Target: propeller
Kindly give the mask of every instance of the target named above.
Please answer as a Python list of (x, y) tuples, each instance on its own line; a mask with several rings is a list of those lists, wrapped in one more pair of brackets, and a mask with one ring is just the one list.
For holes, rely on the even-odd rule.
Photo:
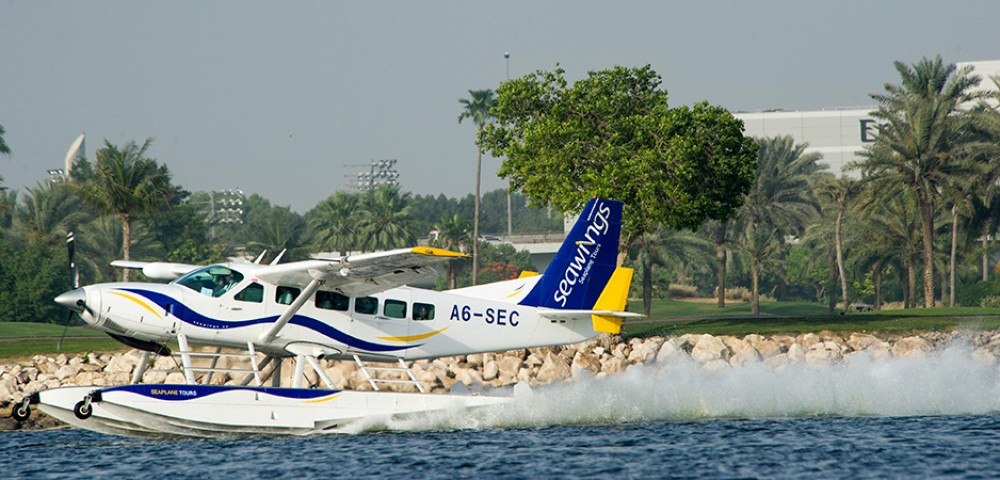
[[(75, 260), (75, 235), (72, 231), (67, 234), (67, 247), (72, 288), (74, 292), (80, 287), (79, 272)], [(64, 328), (57, 345), (57, 351), (61, 351), (62, 345), (72, 319), (75, 310), (69, 309)], [(75, 302), (82, 307), (81, 300)]]

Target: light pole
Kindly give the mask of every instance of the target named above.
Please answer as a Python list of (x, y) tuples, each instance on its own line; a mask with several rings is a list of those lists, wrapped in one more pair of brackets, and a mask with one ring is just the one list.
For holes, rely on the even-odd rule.
[[(508, 237), (512, 236), (512, 196), (510, 190), (510, 183), (508, 180), (507, 203), (507, 235)], [(506, 74), (507, 80), (509, 83), (509, 61), (510, 53), (505, 51), (504, 56), (506, 64)]]
[(361, 171), (353, 175), (346, 175), (353, 180), (349, 185), (359, 192), (371, 192), (379, 185), (387, 185), (394, 186), (399, 185), (399, 173), (395, 169), (396, 159), (375, 160), (373, 159), (370, 164), (344, 165), (345, 167), (362, 168), (367, 167), (368, 171)]

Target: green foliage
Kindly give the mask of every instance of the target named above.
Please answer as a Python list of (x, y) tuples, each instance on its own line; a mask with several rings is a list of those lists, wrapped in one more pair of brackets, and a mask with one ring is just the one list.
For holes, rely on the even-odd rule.
[(54, 243), (47, 243), (43, 241), (32, 241), (16, 245), (7, 239), (0, 237), (0, 258), (4, 258), (0, 265), (0, 322), (60, 322), (65, 316), (61, 309), (52, 302), (52, 298), (71, 287), (69, 278), (67, 257), (62, 242)]
[(994, 297), (1000, 297), (1000, 280), (994, 279), (987, 282), (978, 281), (962, 286), (958, 291), (958, 301), (960, 305), (969, 307), (976, 306), (980, 306), (985, 298)]
[(503, 83), (498, 90), (499, 105), (492, 111), (497, 123), (485, 127), (481, 143), (496, 157), (505, 157), (499, 173), (510, 180), (513, 189), (523, 191), (536, 205), (551, 205), (563, 212), (578, 212), (592, 194), (620, 200), (625, 204), (624, 224), (627, 235), (640, 235), (662, 224), (674, 228), (695, 228), (708, 218), (728, 219), (742, 202), (741, 195), (749, 188), (755, 168), (756, 144), (742, 135), (742, 123), (722, 108), (699, 103), (693, 107), (668, 108), (666, 91), (659, 89), (660, 78), (650, 67), (632, 68), (619, 67), (592, 73), (569, 88), (560, 68), (550, 72), (541, 71)]
[(934, 60), (923, 58), (912, 66), (896, 61), (894, 65), (901, 78), (900, 85), (885, 84), (885, 93), (871, 95), (880, 105), (871, 115), (883, 122), (877, 140), (863, 152), (864, 159), (854, 166), (862, 171), (866, 182), (873, 186), (870, 191), (884, 198), (907, 193), (913, 196), (920, 219), (922, 248), (924, 305), (928, 308), (934, 306), (934, 227), (935, 205), (944, 204), (946, 198), (960, 198), (965, 196), (972, 179), (982, 179), (981, 166), (970, 161), (962, 150), (979, 141), (972, 126), (973, 117), (963, 111), (963, 105), (983, 97), (983, 93), (974, 89), (980, 84), (980, 77), (971, 74), (971, 66), (958, 70), (954, 64), (945, 64), (938, 55)]
[[(10, 154), (10, 149), (4, 139), (5, 131), (2, 125), (0, 125), (0, 154)], [(2, 182), (2, 177), (0, 177), (0, 182)]]

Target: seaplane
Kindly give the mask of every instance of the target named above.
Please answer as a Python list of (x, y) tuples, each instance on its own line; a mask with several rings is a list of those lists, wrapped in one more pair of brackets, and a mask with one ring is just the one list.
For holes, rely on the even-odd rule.
[[(425, 246), (285, 263), (238, 262), (202, 266), (160, 262), (114, 261), (113, 266), (141, 270), (147, 278), (170, 283), (124, 282), (79, 286), (56, 297), (55, 301), (81, 317), (89, 328), (100, 330), (126, 345), (143, 351), (128, 384), (104, 387), (68, 386), (35, 392), (14, 405), (12, 417), (26, 420), (34, 407), (72, 426), (116, 435), (213, 437), (247, 434), (280, 434), (303, 435), (341, 432), (358, 420), (452, 409), (489, 408), (513, 401), (510, 395), (427, 393), (406, 362), (448, 356), (577, 343), (604, 333), (619, 333), (623, 320), (639, 315), (624, 311), (633, 270), (617, 266), (622, 203), (596, 197), (590, 200), (545, 271), (499, 282), (444, 291), (425, 290), (407, 285), (436, 274), (434, 266), (466, 255)], [(320, 359), (356, 361), (368, 378), (373, 390), (345, 390), (334, 384), (319, 363)], [(152, 356), (176, 356), (183, 383), (141, 383)], [(417, 392), (382, 391), (369, 363), (394, 364), (401, 382), (414, 384)], [(227, 356), (244, 357), (249, 367), (241, 370), (218, 367), (218, 359)], [(295, 364), (290, 383), (281, 385), (283, 363)], [(234, 380), (212, 385), (211, 375), (226, 370)], [(306, 366), (311, 368), (315, 385), (308, 381)]]

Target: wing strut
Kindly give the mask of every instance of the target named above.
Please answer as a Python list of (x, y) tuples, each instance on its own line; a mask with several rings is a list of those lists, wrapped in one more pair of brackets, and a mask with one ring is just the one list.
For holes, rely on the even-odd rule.
[(282, 315), (278, 318), (270, 329), (258, 337), (258, 343), (263, 344), (269, 343), (275, 339), (278, 334), (287, 324), (290, 320), (316, 291), (323, 281), (314, 278), (305, 288), (297, 298), (293, 301)]

